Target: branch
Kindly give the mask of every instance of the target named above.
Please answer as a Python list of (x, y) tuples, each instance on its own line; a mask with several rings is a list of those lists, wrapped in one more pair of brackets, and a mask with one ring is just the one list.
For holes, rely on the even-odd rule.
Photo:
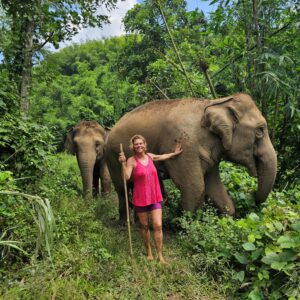
[(42, 44), (40, 44), (35, 47), (34, 48), (35, 51), (38, 51), (42, 49), (49, 41), (53, 36), (54, 35), (54, 31), (53, 33), (52, 31)]
[(147, 79), (146, 82), (146, 84), (148, 80), (151, 84), (153, 84), (156, 89), (158, 89), (158, 90), (165, 98), (169, 100), (170, 99), (159, 86), (155, 84), (156, 83), (151, 80), (151, 79)]
[[(185, 75), (183, 71), (174, 61), (167, 57), (167, 56), (157, 49), (153, 48), (150, 49), (156, 52), (169, 63), (179, 72), (183, 75)], [(197, 87), (197, 84), (190, 78), (189, 77), (190, 82)]]

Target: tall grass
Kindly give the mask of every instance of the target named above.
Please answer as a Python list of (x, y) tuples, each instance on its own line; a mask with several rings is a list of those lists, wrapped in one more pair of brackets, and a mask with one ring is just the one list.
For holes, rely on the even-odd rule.
[[(8, 267), (0, 270), (3, 280), (0, 284), (0, 298), (9, 299), (124, 299), (204, 299), (229, 299), (226, 290), (215, 281), (207, 278), (205, 273), (196, 272), (190, 258), (183, 249), (180, 243), (180, 239), (176, 234), (165, 231), (165, 255), (171, 264), (163, 268), (158, 261), (148, 262), (145, 257), (144, 249), (137, 224), (132, 227), (132, 235), (134, 259), (130, 259), (128, 247), (128, 236), (126, 226), (121, 226), (118, 221), (117, 195), (113, 192), (109, 197), (85, 200), (80, 196), (81, 182), (75, 157), (62, 154), (52, 158), (51, 168), (37, 184), (36, 191), (48, 198), (53, 210), (56, 225), (52, 241), (53, 245), (51, 249), (52, 263), (48, 260), (40, 258), (34, 261), (18, 263), (12, 269)], [(33, 201), (36, 205), (40, 205), (39, 199), (30, 197), (25, 200)], [(41, 216), (46, 216), (45, 211), (47, 204), (41, 205)], [(48, 225), (42, 224), (41, 229)]]
[[(10, 196), (16, 196), (20, 198), (24, 201), (28, 201), (31, 205), (32, 209), (29, 211), (36, 224), (38, 228), (38, 235), (36, 238), (36, 246), (35, 251), (36, 257), (42, 245), (45, 244), (46, 249), (51, 261), (51, 247), (53, 240), (53, 236), (55, 224), (54, 218), (50, 203), (48, 199), (42, 199), (41, 197), (27, 194), (15, 191), (0, 191), (0, 194)], [(7, 241), (3, 240), (5, 235), (2, 234), (0, 245), (14, 248), (26, 254), (26, 252), (16, 245), (19, 241)]]

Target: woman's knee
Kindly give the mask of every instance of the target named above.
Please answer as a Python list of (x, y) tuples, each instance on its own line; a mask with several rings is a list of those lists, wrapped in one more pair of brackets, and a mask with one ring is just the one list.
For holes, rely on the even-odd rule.
[(154, 231), (158, 232), (156, 231), (162, 231), (162, 225), (159, 221), (159, 223), (153, 223), (153, 227)]
[(140, 223), (140, 229), (144, 231), (148, 231), (149, 229), (149, 224), (144, 224)]

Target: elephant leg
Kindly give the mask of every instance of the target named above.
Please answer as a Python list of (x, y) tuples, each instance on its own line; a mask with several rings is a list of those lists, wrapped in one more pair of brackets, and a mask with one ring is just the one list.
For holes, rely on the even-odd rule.
[(118, 187), (117, 192), (119, 203), (119, 219), (121, 222), (125, 222), (127, 219), (126, 202), (125, 196), (125, 192), (124, 188), (119, 188)]
[(106, 163), (102, 161), (100, 167), (100, 171), (101, 189), (101, 193), (102, 195), (106, 195), (110, 193), (111, 191), (111, 180), (108, 168)]
[(157, 170), (158, 177), (161, 191), (163, 198), (166, 199), (167, 197), (167, 192), (165, 188), (163, 180), (169, 178), (166, 174), (162, 169), (158, 167)]
[(174, 164), (168, 166), (168, 172), (175, 184), (181, 191), (182, 203), (182, 209), (189, 211), (195, 211), (203, 205), (204, 201), (205, 191), (204, 184), (204, 180), (203, 176), (200, 161), (197, 165), (197, 158), (192, 158), (188, 161), (179, 161)]
[(221, 212), (222, 213), (228, 214), (233, 216), (235, 213), (235, 207), (233, 202), (230, 198), (223, 183), (221, 182), (218, 165), (216, 165), (206, 174), (205, 179), (206, 190), (206, 194), (212, 201)]
[(93, 173), (93, 196), (95, 196), (99, 195), (99, 180), (100, 176), (99, 172), (100, 164), (99, 162), (96, 162), (94, 166)]
[(202, 183), (201, 187), (198, 181), (197, 183), (189, 184), (181, 188), (182, 198), (182, 208), (187, 211), (193, 211), (193, 212), (202, 207), (204, 202), (204, 188)]

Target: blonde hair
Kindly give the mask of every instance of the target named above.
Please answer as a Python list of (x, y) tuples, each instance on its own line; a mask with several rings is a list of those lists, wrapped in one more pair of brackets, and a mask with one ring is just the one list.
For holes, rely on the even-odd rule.
[(147, 143), (145, 138), (141, 135), (135, 134), (137, 135), (135, 135), (132, 137), (131, 137), (129, 146), (130, 150), (134, 151), (134, 144), (135, 140), (139, 139), (143, 140), (143, 141), (145, 144), (145, 151), (147, 151)]

